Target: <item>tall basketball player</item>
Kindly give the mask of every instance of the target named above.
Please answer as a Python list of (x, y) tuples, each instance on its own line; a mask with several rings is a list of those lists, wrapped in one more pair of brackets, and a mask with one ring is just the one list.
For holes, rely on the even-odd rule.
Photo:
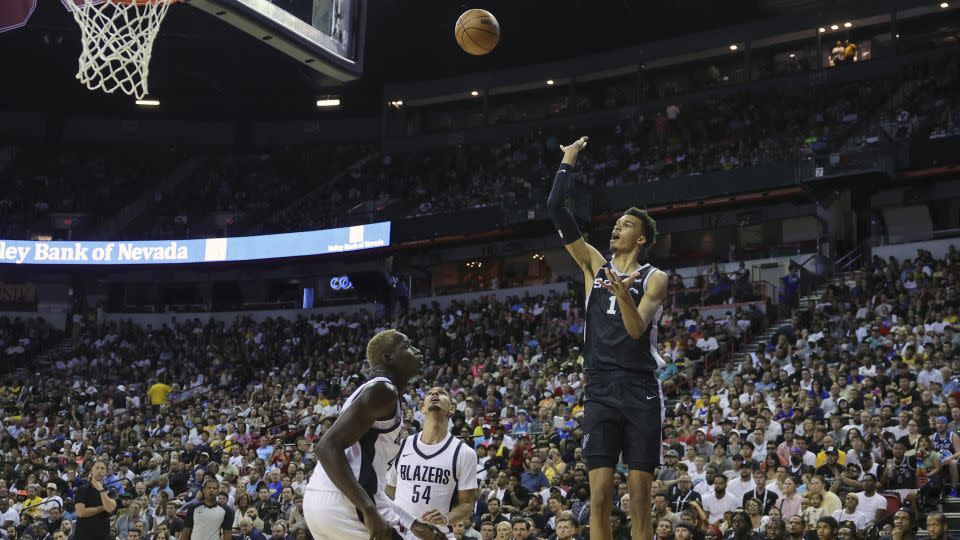
[(314, 540), (334, 540), (353, 539), (386, 540), (401, 538), (409, 531), (419, 539), (441, 540), (447, 538), (437, 527), (414, 518), (387, 498), (383, 493), (388, 465), (395, 457), (400, 446), (403, 415), (399, 396), (409, 382), (419, 373), (422, 356), (405, 335), (393, 329), (377, 333), (367, 344), (366, 356), (374, 372), (373, 377), (357, 389), (345, 402), (338, 418), (318, 442), (315, 448), (318, 464), (307, 486), (304, 501), (304, 517)]
[(572, 180), (572, 171), (580, 152), (587, 144), (586, 136), (567, 146), (561, 146), (564, 156), (548, 199), (548, 210), (566, 248), (584, 273), (586, 298), (584, 369), (588, 376), (585, 391), (585, 408), (582, 421), (583, 453), (587, 464), (591, 498), (590, 519), (591, 540), (607, 540), (612, 537), (611, 520), (614, 469), (621, 457), (629, 469), (628, 480), (633, 540), (648, 540), (653, 537), (650, 513), (650, 493), (654, 470), (661, 462), (663, 399), (655, 371), (665, 365), (658, 353), (656, 342), (657, 324), (662, 312), (661, 303), (666, 293), (667, 275), (640, 259), (655, 244), (657, 224), (645, 211), (630, 207), (615, 223), (609, 246), (612, 256), (609, 261), (595, 248), (586, 243), (572, 215), (564, 205)]
[[(423, 430), (406, 438), (401, 444), (399, 453), (388, 473), (386, 493), (402, 509), (426, 522), (445, 528), (471, 516), (479, 490), (477, 479), (478, 456), (471, 447), (449, 433), (448, 425), (454, 409), (449, 393), (445, 388), (433, 387), (426, 394), (422, 407), (425, 418)], [(447, 536), (453, 539), (452, 530)]]

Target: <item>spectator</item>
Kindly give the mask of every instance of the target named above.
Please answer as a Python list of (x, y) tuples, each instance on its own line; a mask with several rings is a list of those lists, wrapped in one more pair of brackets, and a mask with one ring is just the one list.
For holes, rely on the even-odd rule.
[(249, 517), (244, 516), (240, 518), (239, 522), (240, 536), (240, 540), (266, 540), (266, 538), (260, 530), (255, 528), (252, 521)]

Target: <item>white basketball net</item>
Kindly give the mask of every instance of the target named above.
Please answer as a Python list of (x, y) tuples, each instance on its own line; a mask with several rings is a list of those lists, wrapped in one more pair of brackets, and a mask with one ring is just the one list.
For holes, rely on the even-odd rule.
[(154, 0), (146, 2), (115, 3), (110, 0), (68, 0), (67, 4), (81, 30), (82, 51), (79, 60), (79, 68), (76, 76), (87, 88), (112, 93), (118, 90), (141, 100), (148, 92), (149, 63), (155, 38), (170, 5), (171, 0)]

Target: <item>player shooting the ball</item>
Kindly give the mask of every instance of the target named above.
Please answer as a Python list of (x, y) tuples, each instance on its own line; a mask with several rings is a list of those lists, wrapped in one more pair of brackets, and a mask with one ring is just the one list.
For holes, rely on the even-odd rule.
[(629, 469), (628, 488), (630, 494), (631, 534), (633, 540), (648, 540), (653, 537), (650, 496), (654, 470), (661, 463), (664, 404), (656, 370), (666, 366), (657, 349), (657, 326), (667, 288), (667, 275), (644, 260), (656, 241), (656, 223), (646, 211), (631, 207), (618, 218), (613, 228), (609, 245), (612, 256), (609, 261), (594, 247), (586, 243), (573, 216), (564, 204), (572, 183), (573, 170), (580, 152), (588, 145), (586, 136), (567, 146), (561, 146), (563, 158), (548, 198), (548, 212), (567, 250), (584, 272), (586, 299), (586, 321), (584, 332), (585, 407), (582, 422), (582, 444), (590, 485), (590, 540), (607, 540), (612, 537), (611, 520), (614, 470), (621, 457)]

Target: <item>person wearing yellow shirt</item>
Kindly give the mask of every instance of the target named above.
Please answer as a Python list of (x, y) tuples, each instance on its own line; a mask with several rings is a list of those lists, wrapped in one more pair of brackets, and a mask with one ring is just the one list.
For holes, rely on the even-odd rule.
[(27, 487), (27, 496), (22, 505), (22, 512), (26, 512), (35, 518), (39, 517), (41, 508), (40, 507), (44, 500), (37, 495), (38, 486), (31, 485)]
[(828, 455), (832, 455), (837, 457), (836, 463), (844, 467), (846, 460), (846, 452), (835, 447), (834, 448), (832, 439), (827, 436), (824, 443), (824, 450), (822, 450), (816, 454), (815, 468), (819, 468), (828, 463)]
[(574, 418), (578, 418), (582, 417), (584, 410), (584, 401), (582, 397), (581, 397), (571, 411), (571, 416)]
[(917, 364), (919, 359), (916, 353), (916, 347), (913, 343), (909, 343), (903, 348), (901, 358), (902, 360), (911, 370), (917, 367)]
[(859, 47), (854, 43), (847, 42), (844, 47), (843, 56), (845, 63), (851, 63), (857, 60), (857, 54)]
[(562, 459), (560, 455), (559, 450), (555, 448), (551, 448), (549, 452), (548, 458), (544, 466), (543, 471), (551, 485), (555, 485), (554, 478), (563, 476), (567, 469), (567, 464)]
[(166, 384), (160, 382), (156, 382), (149, 388), (147, 393), (151, 404), (156, 407), (164, 405), (167, 403), (169, 393), (172, 392), (173, 388)]

